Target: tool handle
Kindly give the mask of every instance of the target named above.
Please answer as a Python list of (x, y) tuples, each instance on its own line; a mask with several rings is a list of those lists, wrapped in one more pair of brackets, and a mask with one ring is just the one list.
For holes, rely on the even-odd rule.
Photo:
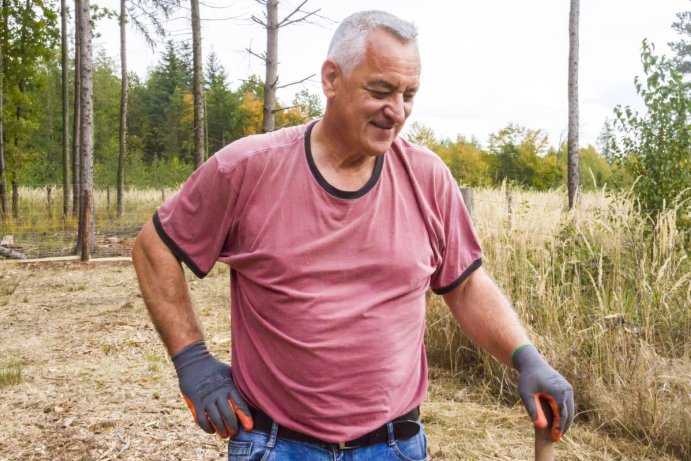
[(554, 447), (550, 437), (550, 429), (552, 425), (554, 416), (551, 408), (547, 401), (541, 398), (539, 399), (542, 410), (544, 413), (548, 423), (546, 428), (542, 429), (535, 427), (535, 461), (554, 461)]

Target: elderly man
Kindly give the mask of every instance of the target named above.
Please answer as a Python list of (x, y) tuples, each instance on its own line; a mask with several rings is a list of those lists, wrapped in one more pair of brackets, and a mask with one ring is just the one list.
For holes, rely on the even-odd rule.
[[(322, 120), (240, 140), (220, 150), (191, 176), (180, 191), (161, 206), (136, 240), (133, 257), (145, 303), (176, 367), (182, 392), (200, 428), (229, 438), (229, 460), (314, 460), (351, 459), (355, 460), (426, 459), (426, 441), (418, 410), (427, 390), (427, 365), (423, 343), (426, 289), (441, 294), (466, 335), (499, 360), (520, 370), (520, 394), (535, 424), (546, 425), (536, 400), (544, 396), (557, 414), (552, 431), (555, 439), (568, 429), (574, 412), (571, 386), (548, 365), (532, 345), (506, 298), (481, 267), (482, 252), (457, 186), (446, 166), (431, 152), (397, 137), (411, 112), (420, 81), (420, 63), (415, 26), (387, 13), (369, 10), (348, 17), (336, 30), (320, 75), (327, 103)], [(212, 357), (206, 349), (180, 261), (201, 278), (220, 260), (231, 267), (232, 367)]]

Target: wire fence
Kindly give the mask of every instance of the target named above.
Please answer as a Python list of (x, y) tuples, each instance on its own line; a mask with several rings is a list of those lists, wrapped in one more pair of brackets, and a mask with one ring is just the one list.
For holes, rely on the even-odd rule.
[[(0, 221), (0, 246), (20, 254), (28, 258), (41, 258), (72, 255), (76, 254), (78, 223), (78, 217), (72, 208), (72, 195), (69, 195), (69, 207), (68, 214), (64, 214), (62, 186), (49, 185), (38, 187), (16, 187), (9, 198), (7, 212)], [(94, 188), (94, 233), (95, 237), (92, 257), (130, 256), (135, 236), (161, 203), (176, 190), (168, 188), (128, 190), (125, 194), (125, 212), (119, 215), (116, 208), (116, 191), (114, 187)]]

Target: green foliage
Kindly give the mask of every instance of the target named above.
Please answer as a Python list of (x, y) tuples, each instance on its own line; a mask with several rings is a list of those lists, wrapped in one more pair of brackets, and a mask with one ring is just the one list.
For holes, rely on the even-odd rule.
[(669, 42), (668, 44), (670, 47), (676, 54), (674, 61), (678, 72), (685, 74), (691, 74), (691, 11), (678, 12), (677, 15), (678, 21), (672, 24), (672, 28), (683, 37), (677, 42)]
[(439, 145), (435, 146), (435, 151), (445, 162), (450, 169), (454, 177), (463, 185), (475, 187), (487, 186), (493, 183), (490, 174), (490, 167), (491, 159), (489, 154), (481, 149), (478, 141), (474, 139), (469, 141), (465, 138), (460, 136), (453, 142), (446, 140), (442, 141)]
[[(579, 173), (582, 190), (594, 190), (606, 185), (610, 186), (614, 185), (619, 186), (623, 185), (616, 182), (612, 168), (605, 158), (599, 154), (594, 146), (590, 145), (587, 147), (579, 149)], [(551, 151), (546, 158), (555, 158), (558, 166), (562, 172), (563, 179), (567, 177), (567, 149), (564, 144), (559, 152)], [(628, 182), (628, 187), (632, 184)]]
[(495, 181), (499, 183), (506, 180), (513, 184), (528, 187), (532, 187), (538, 190), (545, 190), (558, 186), (561, 182), (563, 174), (556, 164), (556, 159), (551, 157), (543, 158), (548, 146), (548, 137), (540, 130), (531, 130), (512, 124), (489, 136), (489, 150), (492, 155), (490, 162), (490, 173)]
[(239, 138), (240, 128), (242, 121), (239, 115), (240, 95), (228, 89), (226, 72), (222, 65), (218, 62), (216, 54), (212, 52), (209, 57), (206, 72), (206, 112), (209, 154), (213, 154), (232, 140)]
[(643, 207), (649, 210), (651, 214), (656, 215), (675, 201), (679, 201), (682, 211), (679, 215), (680, 222), (691, 224), (689, 213), (691, 209), (691, 111), (691, 86), (674, 67), (673, 63), (664, 56), (655, 56), (653, 46), (644, 39), (641, 56), (645, 78), (636, 77), (635, 86), (647, 109), (646, 113), (641, 114), (627, 106), (615, 108), (616, 119), (614, 125), (617, 131), (615, 136), (609, 136), (607, 142), (614, 158), (629, 171), (632, 176), (637, 178), (634, 188)]
[(295, 94), (292, 105), (297, 107), (300, 114), (305, 120), (310, 120), (321, 117), (324, 113), (324, 109), (319, 95), (310, 92), (306, 89), (302, 89)]

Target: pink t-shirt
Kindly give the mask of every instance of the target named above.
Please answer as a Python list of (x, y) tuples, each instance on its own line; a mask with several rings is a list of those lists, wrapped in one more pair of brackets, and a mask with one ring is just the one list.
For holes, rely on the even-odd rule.
[(162, 204), (153, 219), (160, 236), (179, 258), (202, 278), (218, 260), (231, 266), (231, 317), (233, 378), (249, 403), (262, 409), (281, 425), (333, 443), (354, 439), (419, 405), (427, 392), (427, 366), (423, 341), (425, 318), (425, 292), (430, 285), (438, 294), (450, 291), (481, 264), (482, 253), (458, 187), (445, 164), (431, 151), (398, 138), (384, 156), (378, 157), (371, 180), (358, 192), (345, 192), (328, 185), (314, 164), (309, 148), (310, 124), (238, 140), (215, 154), (188, 179), (181, 191)]

